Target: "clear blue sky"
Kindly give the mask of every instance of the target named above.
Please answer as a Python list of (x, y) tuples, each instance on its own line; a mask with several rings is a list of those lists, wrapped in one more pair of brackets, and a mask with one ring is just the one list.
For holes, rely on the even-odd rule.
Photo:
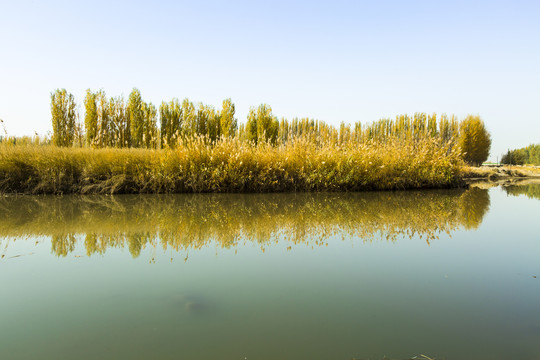
[(493, 137), (492, 160), (507, 149), (540, 142), (540, 1), (222, 1), (149, 2), (131, 1), (20, 1), (0, 0), (0, 115), (11, 135), (43, 134), (50, 130), (50, 91), (62, 87), (73, 93), (81, 105), (85, 89), (104, 89), (109, 96), (128, 95), (133, 87), (139, 88), (145, 100), (156, 104), (174, 97), (199, 101), (219, 107), (223, 99), (230, 97), (236, 105), (238, 119), (243, 122), (250, 107), (267, 102), (278, 117), (312, 117), (334, 124), (359, 121), (368, 122), (402, 113), (433, 112), (459, 115), (480, 114)]

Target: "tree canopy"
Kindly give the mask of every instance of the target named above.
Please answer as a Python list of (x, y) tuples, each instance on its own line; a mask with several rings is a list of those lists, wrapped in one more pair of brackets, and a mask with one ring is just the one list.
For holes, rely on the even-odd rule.
[(488, 158), (491, 146), (491, 137), (479, 115), (469, 115), (460, 123), (460, 133), (458, 141), (458, 144), (462, 151), (464, 160), (468, 163), (475, 166), (479, 166)]

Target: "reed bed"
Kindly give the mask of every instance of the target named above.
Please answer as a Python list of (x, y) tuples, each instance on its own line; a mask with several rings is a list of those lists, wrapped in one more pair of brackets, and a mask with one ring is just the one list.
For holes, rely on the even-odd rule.
[(338, 145), (302, 138), (277, 146), (263, 142), (254, 145), (247, 141), (236, 138), (222, 138), (214, 142), (209, 142), (207, 137), (195, 136), (184, 141), (174, 149), (63, 148), (52, 146), (20, 146), (0, 145), (0, 193), (51, 194), (79, 193), (84, 194), (157, 193), (242, 192), (335, 191), (384, 190), (456, 187), (462, 185), (461, 170), (463, 164), (458, 149), (442, 145), (438, 139), (411, 139), (389, 138), (383, 142), (347, 143)]

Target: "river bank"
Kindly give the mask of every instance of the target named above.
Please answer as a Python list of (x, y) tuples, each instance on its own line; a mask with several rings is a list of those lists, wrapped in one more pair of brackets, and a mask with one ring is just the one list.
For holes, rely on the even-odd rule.
[(536, 181), (540, 180), (540, 166), (504, 165), (487, 165), (489, 166), (473, 167), (463, 167), (463, 180), (468, 183), (481, 182), (491, 182), (500, 184), (530, 181)]

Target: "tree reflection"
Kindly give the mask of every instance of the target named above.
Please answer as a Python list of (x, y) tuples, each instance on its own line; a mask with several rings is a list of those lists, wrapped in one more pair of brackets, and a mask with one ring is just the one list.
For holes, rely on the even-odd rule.
[(508, 195), (519, 196), (524, 195), (532, 199), (540, 199), (540, 183), (532, 183), (534, 184), (515, 185), (511, 185), (503, 186), (503, 188)]
[(461, 209), (461, 216), (463, 223), (463, 227), (468, 230), (477, 228), (482, 221), (483, 218), (489, 209), (490, 201), (488, 190), (474, 187), (472, 187), (462, 195), (460, 203)]
[(235, 247), (239, 241), (256, 241), (262, 248), (284, 239), (292, 244), (325, 245), (331, 236), (353, 236), (369, 242), (379, 238), (394, 241), (400, 238), (417, 236), (431, 242), (442, 233), (450, 233), (460, 228), (473, 229), (479, 226), (490, 205), (488, 190), (476, 188), (465, 190), (409, 191), (405, 192), (266, 194), (207, 194), (99, 196), (27, 197), (8, 197), (0, 199), (0, 210), (4, 215), (0, 220), (0, 237), (51, 236), (53, 254), (65, 256), (74, 250), (78, 240), (83, 243), (88, 255), (105, 253), (108, 248), (127, 248), (134, 258), (147, 246), (178, 250), (197, 249), (213, 243), (225, 248)]

